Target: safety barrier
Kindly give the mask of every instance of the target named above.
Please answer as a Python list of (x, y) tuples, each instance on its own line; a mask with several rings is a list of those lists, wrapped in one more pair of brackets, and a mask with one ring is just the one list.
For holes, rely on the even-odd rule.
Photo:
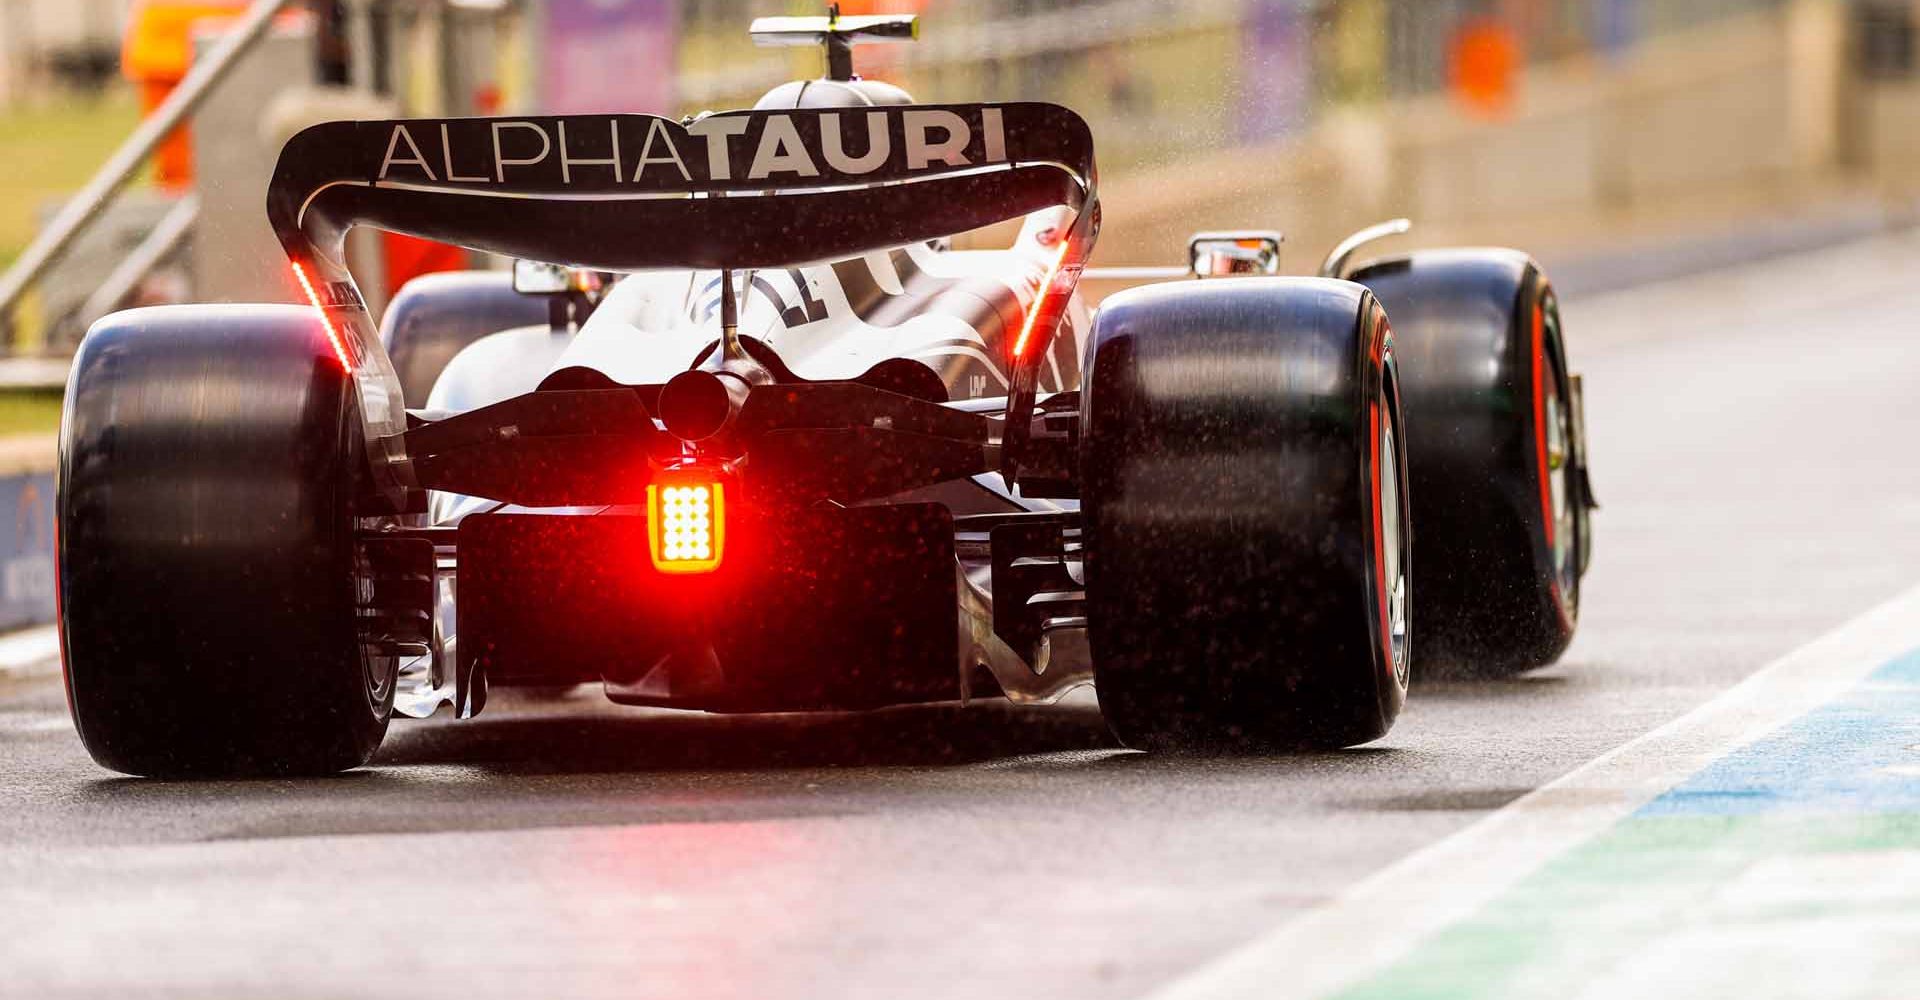
[(0, 632), (53, 621), (55, 609), (54, 528), (54, 490), (55, 442), (53, 434), (0, 439)]

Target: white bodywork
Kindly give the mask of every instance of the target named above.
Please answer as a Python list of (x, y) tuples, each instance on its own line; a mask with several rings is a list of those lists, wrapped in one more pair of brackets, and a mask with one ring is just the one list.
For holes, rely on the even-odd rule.
[[(1055, 251), (1042, 240), (1058, 238), (1064, 210), (1051, 210), (1030, 216), (1011, 249), (945, 251), (920, 243), (832, 264), (736, 273), (741, 335), (765, 342), (800, 379), (851, 380), (892, 357), (921, 360), (937, 371), (967, 361), (966, 378), (948, 380), (952, 399), (1003, 397), (1007, 386), (999, 328), (984, 329), (953, 312), (934, 308), (922, 289), (951, 290), (961, 283), (998, 285), (1024, 315)], [(556, 371), (589, 368), (622, 385), (658, 385), (693, 366), (718, 337), (719, 273), (679, 270), (634, 273), (619, 281), (576, 335), (556, 335), (542, 326), (503, 331), (478, 341), (453, 358), (435, 385), (427, 408), (463, 412), (533, 390)], [(1051, 391), (1074, 388), (1088, 311), (1076, 300), (1061, 330), (1062, 340), (1042, 370), (1042, 385)], [(864, 312), (850, 297), (849, 280), (870, 281), (884, 298), (928, 300), (901, 302), (910, 314), (891, 323), (875, 323), (872, 301)]]

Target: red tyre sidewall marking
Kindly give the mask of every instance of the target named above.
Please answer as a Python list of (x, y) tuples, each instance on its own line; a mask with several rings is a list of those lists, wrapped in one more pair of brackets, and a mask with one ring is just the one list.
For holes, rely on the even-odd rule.
[(1551, 472), (1548, 466), (1549, 445), (1546, 425), (1545, 400), (1545, 382), (1547, 361), (1544, 350), (1544, 308), (1537, 302), (1533, 308), (1531, 344), (1532, 350), (1533, 406), (1537, 473), (1543, 516), (1544, 532), (1550, 550), (1555, 540), (1555, 529), (1551, 489)]
[(77, 731), (79, 722), (74, 700), (71, 669), (69, 663), (61, 569), (62, 555), (58, 504), (56, 503), (53, 537), (55, 555), (54, 570), (55, 627), (61, 665), (63, 688), (70, 716), (74, 720)]

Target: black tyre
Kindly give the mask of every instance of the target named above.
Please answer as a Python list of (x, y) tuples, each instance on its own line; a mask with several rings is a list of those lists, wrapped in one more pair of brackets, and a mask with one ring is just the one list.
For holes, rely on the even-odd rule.
[(1583, 438), (1556, 300), (1549, 281), (1524, 253), (1499, 250), (1448, 250), (1423, 252), (1371, 263), (1353, 277), (1373, 289), (1392, 317), (1405, 375), (1401, 390), (1408, 415), (1411, 484), (1421, 503), (1415, 518), (1416, 558), (1420, 566), (1420, 656), (1423, 672), (1502, 677), (1554, 662), (1569, 644), (1578, 621), (1581, 579), (1590, 546), (1590, 499)]
[(1342, 747), (1373, 740), (1388, 731), (1404, 703), (1409, 669), (1408, 572), (1412, 559), (1406, 468), (1392, 335), (1383, 312), (1364, 288), (1319, 279), (1245, 278), (1148, 286), (1117, 295), (1102, 304), (1091, 340), (1083, 399), (1083, 490), (1089, 637), (1101, 709), (1120, 741), (1135, 747), (1246, 750)]
[(494, 271), (458, 271), (423, 275), (406, 283), (389, 305), (382, 320), (381, 336), (401, 382), (403, 398), (410, 407), (424, 407), (436, 381), (456, 354), (479, 339), (502, 330), (549, 323), (547, 300), (514, 292), (510, 273)]
[(352, 505), (363, 445), (355, 393), (311, 309), (272, 306), (146, 308), (113, 315), (95, 325), (77, 352), (67, 394), (58, 468), (59, 592), (69, 701), (82, 741), (99, 764), (130, 774), (161, 776), (325, 773), (353, 767), (367, 760), (383, 736), (392, 707), (394, 660), (364, 650), (355, 624), (361, 589)]

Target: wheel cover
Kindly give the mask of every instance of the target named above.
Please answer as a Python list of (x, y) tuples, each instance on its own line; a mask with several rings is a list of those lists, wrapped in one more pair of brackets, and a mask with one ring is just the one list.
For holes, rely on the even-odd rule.
[[(362, 635), (355, 644), (368, 703), (376, 715), (385, 715), (389, 708), (398, 683), (399, 657), (381, 650)], [(354, 606), (365, 608), (371, 604), (374, 594), (370, 565), (364, 546), (354, 544), (351, 563), (351, 587)], [(349, 518), (347, 531), (353, 531), (358, 524)]]
[(1410, 668), (1407, 604), (1408, 582), (1408, 544), (1412, 536), (1400, 487), (1400, 466), (1396, 436), (1398, 412), (1389, 399), (1382, 402), (1382, 408), (1389, 416), (1380, 422), (1379, 453), (1381, 457), (1379, 481), (1383, 563), (1381, 569), (1385, 584), (1389, 653), (1393, 672), (1400, 685), (1408, 684)]
[(394, 684), (397, 660), (394, 656), (377, 653), (363, 645), (360, 656), (370, 704), (377, 708), (386, 704)]
[(1573, 501), (1570, 479), (1571, 470), (1572, 416), (1569, 402), (1560, 390), (1560, 374), (1551, 363), (1542, 385), (1543, 409), (1546, 419), (1546, 472), (1549, 494), (1551, 554), (1555, 598), (1570, 621), (1577, 612), (1577, 557), (1578, 543), (1575, 505)]

